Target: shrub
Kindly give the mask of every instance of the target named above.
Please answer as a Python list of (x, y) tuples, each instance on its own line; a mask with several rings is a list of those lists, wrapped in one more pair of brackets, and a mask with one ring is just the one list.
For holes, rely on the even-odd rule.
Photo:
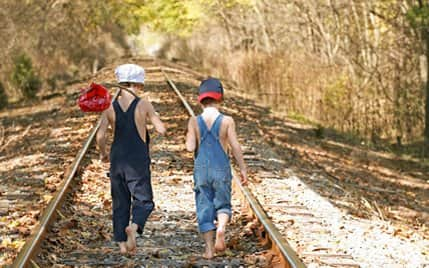
[(22, 54), (14, 59), (14, 66), (12, 74), (12, 81), (14, 84), (21, 92), (25, 98), (35, 98), (37, 93), (41, 87), (41, 81), (39, 77), (34, 72), (31, 59), (25, 54)]
[(8, 96), (7, 96), (3, 85), (0, 81), (0, 109), (3, 109), (8, 103)]

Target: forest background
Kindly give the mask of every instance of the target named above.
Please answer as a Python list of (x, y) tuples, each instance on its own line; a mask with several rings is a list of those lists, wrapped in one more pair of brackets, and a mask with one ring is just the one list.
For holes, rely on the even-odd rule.
[(420, 157), (429, 154), (429, 0), (317, 0), (313, 1), (287, 0), (186, 0), (182, 1), (164, 0), (20, 0), (14, 1), (0, 0), (0, 110), (20, 101), (30, 101), (43, 91), (55, 91), (63, 86), (98, 70), (114, 58), (140, 53), (145, 49), (162, 57), (184, 61), (193, 67), (228, 80), (244, 93), (270, 107), (274, 111), (315, 124), (320, 134), (329, 129), (340, 132), (353, 139), (357, 138), (373, 146), (387, 143)]

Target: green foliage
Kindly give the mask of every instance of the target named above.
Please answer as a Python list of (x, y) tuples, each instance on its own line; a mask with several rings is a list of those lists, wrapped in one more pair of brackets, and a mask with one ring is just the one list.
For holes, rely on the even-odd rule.
[(193, 1), (185, 1), (165, 0), (163, 1), (154, 0), (150, 1), (147, 1), (147, 4), (136, 11), (139, 16), (144, 19), (144, 21), (150, 24), (154, 30), (170, 33), (176, 33), (180, 35), (185, 35), (189, 34), (197, 23), (203, 12), (199, 10), (200, 6)]
[(348, 78), (344, 76), (341, 76), (332, 84), (327, 87), (325, 92), (324, 94), (324, 98), (323, 100), (325, 104), (326, 105), (331, 108), (337, 110), (342, 110), (342, 106), (344, 105), (344, 101), (347, 96), (348, 91), (347, 86), (347, 84)]
[(415, 28), (421, 29), (425, 29), (427, 30), (429, 26), (429, 4), (425, 4), (427, 5), (419, 6), (414, 6), (408, 10), (407, 14), (407, 18), (412, 26)]
[(117, 2), (119, 1), (110, 0), (107, 8), (110, 15), (129, 33), (137, 34), (140, 30), (141, 25), (144, 24), (148, 26), (153, 30), (168, 33), (174, 33), (180, 35), (186, 35), (190, 33), (198, 23), (203, 12), (199, 3), (199, 1), (191, 0), (184, 1), (166, 0), (128, 0)]
[(202, 5), (206, 7), (211, 6), (216, 6), (225, 9), (231, 9), (237, 7), (245, 7), (243, 6), (250, 7), (251, 5), (255, 5), (258, 0), (221, 0), (223, 1), (215, 0), (199, 0), (198, 2)]
[(8, 103), (8, 96), (6, 94), (5, 89), (2, 83), (0, 81), (0, 109), (5, 108)]
[(300, 123), (306, 124), (318, 127), (320, 125), (316, 122), (311, 120), (305, 116), (301, 114), (293, 112), (290, 112), (287, 114), (288, 118), (292, 119)]
[(34, 72), (31, 59), (25, 54), (21, 54), (14, 59), (14, 66), (12, 74), (12, 81), (17, 88), (21, 90), (22, 93), (25, 98), (34, 98), (41, 87), (41, 81), (39, 77)]
[[(142, 24), (146, 25), (152, 30), (167, 33), (176, 34), (180, 36), (187, 36), (201, 23), (202, 19), (216, 14), (209, 9), (220, 1), (212, 0), (186, 0), (182, 1), (170, 0), (127, 0), (121, 1), (109, 0), (106, 4), (102, 5), (100, 9), (95, 13), (96, 23), (102, 21), (107, 17), (116, 22), (124, 28), (126, 32), (135, 34), (139, 33)], [(221, 6), (231, 8), (237, 5), (248, 5), (252, 2), (249, 0), (226, 0), (221, 2)]]

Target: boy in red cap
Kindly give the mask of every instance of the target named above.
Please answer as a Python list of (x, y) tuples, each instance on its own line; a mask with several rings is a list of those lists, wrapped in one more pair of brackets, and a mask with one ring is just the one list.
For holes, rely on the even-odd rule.
[[(225, 116), (219, 112), (219, 107), (223, 97), (223, 88), (221, 82), (215, 78), (210, 78), (203, 81), (199, 88), (199, 95), (198, 99), (203, 107), (203, 113), (199, 116), (190, 118), (188, 125), (188, 130), (186, 138), (186, 149), (191, 152), (195, 151), (196, 155), (194, 163), (194, 187), (199, 230), (203, 235), (205, 242), (205, 250), (203, 257), (209, 259), (213, 258), (215, 252), (221, 252), (226, 249), (225, 242), (225, 232), (226, 226), (230, 219), (232, 214), (231, 207), (231, 184), (232, 176), (229, 158), (226, 152), (230, 147), (240, 169), (241, 182), (247, 185), (247, 174), (242, 152), (241, 147), (238, 141), (233, 118), (229, 116)], [(217, 221), (217, 228), (214, 222)]]
[[(142, 233), (145, 223), (154, 207), (150, 171), (149, 136), (146, 126), (150, 121), (158, 133), (164, 134), (166, 130), (150, 102), (137, 97), (134, 92), (143, 90), (145, 74), (143, 68), (134, 64), (124, 64), (116, 68), (115, 73), (120, 84), (128, 88), (128, 90), (122, 90), (119, 96), (108, 109), (103, 112), (101, 124), (97, 136), (97, 141), (100, 151), (100, 158), (104, 161), (110, 161), (110, 174), (112, 201), (114, 241), (118, 242), (122, 254), (129, 252), (134, 253), (136, 246), (136, 233)], [(114, 131), (114, 138), (109, 156), (106, 147), (106, 132), (110, 124)], [(132, 216), (130, 224), (130, 209)]]

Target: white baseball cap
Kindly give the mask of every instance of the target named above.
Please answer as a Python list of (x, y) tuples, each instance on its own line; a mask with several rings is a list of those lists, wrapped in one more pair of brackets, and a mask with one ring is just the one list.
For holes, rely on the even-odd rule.
[(140, 66), (135, 64), (125, 64), (118, 66), (115, 70), (115, 74), (119, 83), (123, 82), (138, 83), (144, 84), (145, 77), (145, 73), (144, 69)]

